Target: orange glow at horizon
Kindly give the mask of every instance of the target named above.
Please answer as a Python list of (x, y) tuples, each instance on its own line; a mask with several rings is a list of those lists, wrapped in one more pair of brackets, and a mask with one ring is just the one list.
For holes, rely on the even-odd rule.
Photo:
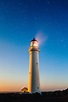
[(6, 81), (8, 82), (3, 81), (5, 82), (1, 82), (0, 85), (0, 92), (7, 92), (5, 91), (9, 92), (12, 91), (10, 92), (21, 91), (21, 89), (26, 85), (24, 83), (16, 82), (12, 82)]
[[(7, 83), (4, 82), (2, 83), (0, 83), (0, 92), (14, 92), (21, 91), (21, 89), (25, 86), (23, 82), (23, 84), (18, 82), (10, 83), (12, 82), (5, 82)], [(40, 89), (41, 87), (41, 91), (49, 91), (62, 90), (68, 87), (64, 86), (66, 85), (60, 86), (62, 85), (55, 85), (51, 84), (49, 85), (45, 84), (47, 85), (43, 84), (45, 85), (41, 84)], [(26, 86), (27, 88), (27, 85)]]

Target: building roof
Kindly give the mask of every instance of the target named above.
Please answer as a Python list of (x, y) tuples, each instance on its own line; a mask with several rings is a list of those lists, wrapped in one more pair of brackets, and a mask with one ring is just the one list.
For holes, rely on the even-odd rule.
[(28, 88), (24, 87), (25, 88), (21, 89), (21, 91), (25, 89), (26, 90), (28, 90)]
[(37, 41), (38, 42), (34, 37), (32, 41), (31, 39), (31, 43), (33, 41)]

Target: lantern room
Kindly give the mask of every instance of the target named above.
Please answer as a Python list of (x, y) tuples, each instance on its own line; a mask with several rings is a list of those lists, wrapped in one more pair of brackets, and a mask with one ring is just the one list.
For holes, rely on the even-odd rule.
[(30, 46), (33, 47), (38, 47), (38, 42), (34, 37), (33, 40), (31, 40)]

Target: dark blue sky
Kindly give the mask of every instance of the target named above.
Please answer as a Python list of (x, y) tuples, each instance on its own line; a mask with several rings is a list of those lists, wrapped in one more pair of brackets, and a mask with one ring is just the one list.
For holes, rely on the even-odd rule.
[[(30, 40), (38, 34), (40, 36), (38, 32), (40, 32), (42, 33), (42, 37), (43, 39), (45, 35), (47, 38), (47, 39), (40, 47), (40, 71), (41, 89), (49, 90), (62, 89), (67, 87), (68, 85), (68, 80), (67, 82), (68, 74), (67, 76), (68, 70), (68, 1), (66, 0), (0, 0), (0, 71), (0, 81), (3, 85), (4, 82), (6, 82), (6, 86), (7, 87), (3, 86), (5, 91), (6, 90), (15, 90), (15, 87), (16, 86), (11, 87), (11, 83), (14, 83), (15, 86), (18, 81), (19, 84), (16, 89), (16, 90), (20, 90), (20, 87), (22, 87), (25, 85), (27, 86), (28, 75), (29, 63), (29, 56), (28, 51), (30, 44)], [(1, 87), (1, 91), (3, 91), (2, 86), (1, 84), (0, 89)], [(8, 88), (8, 82), (9, 84), (9, 89)]]

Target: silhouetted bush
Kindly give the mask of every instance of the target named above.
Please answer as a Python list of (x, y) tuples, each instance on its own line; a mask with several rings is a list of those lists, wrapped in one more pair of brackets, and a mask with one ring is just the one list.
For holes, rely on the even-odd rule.
[(47, 92), (42, 92), (41, 96), (39, 93), (31, 94), (15, 93), (0, 93), (0, 102), (68, 102), (68, 89), (61, 91)]

